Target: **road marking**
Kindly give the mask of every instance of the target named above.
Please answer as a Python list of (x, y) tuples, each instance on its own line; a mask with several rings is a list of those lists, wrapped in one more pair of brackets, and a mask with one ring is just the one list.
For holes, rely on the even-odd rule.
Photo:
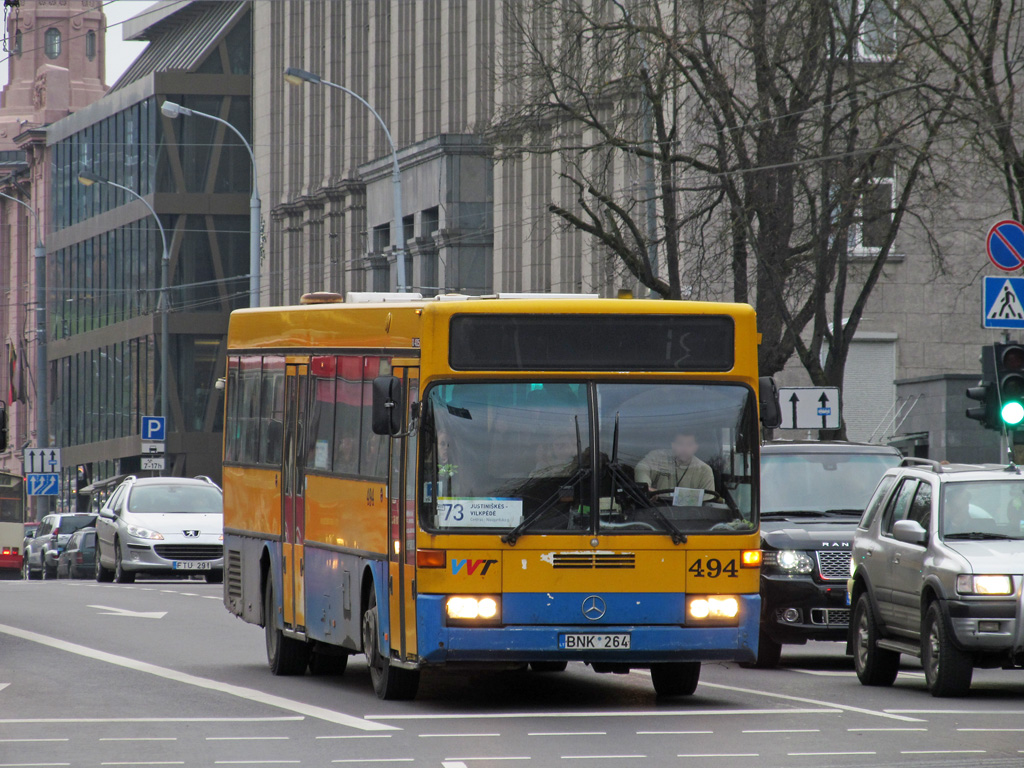
[(963, 710), (941, 709), (890, 709), (886, 712), (913, 714), (950, 715), (1024, 715), (1024, 710), (1012, 710), (1008, 709), (1000, 710)]
[(228, 694), (252, 702), (266, 705), (334, 723), (363, 730), (400, 730), (396, 727), (364, 719), (249, 688), (200, 677), (61, 640), (0, 623), (0, 632), (9, 635), (82, 656), (93, 660), (105, 662), (199, 688)]
[(747, 734), (774, 734), (797, 733), (821, 733), (820, 729), (765, 729), (761, 730), (743, 730), (742, 733)]
[[(840, 714), (843, 710), (852, 708), (836, 706), (831, 708), (808, 709), (798, 708), (782, 710), (778, 709), (702, 710), (674, 710), (639, 712), (635, 711), (549, 712), (430, 714), (365, 715), (365, 719), (371, 721), (382, 720), (489, 719), (526, 719), (620, 717), (666, 717), (722, 715), (821, 714)], [(910, 718), (901, 718), (919, 722), (919, 720)]]
[(475, 761), (516, 761), (531, 760), (532, 758), (528, 756), (484, 756), (482, 757), (445, 757), (444, 761), (466, 762)]
[(710, 730), (705, 730), (701, 731), (636, 731), (637, 735), (713, 735), (714, 731)]
[(434, 734), (418, 734), (419, 738), (447, 738), (456, 737), (461, 738), (484, 737), (500, 737), (501, 733), (436, 733)]
[(71, 763), (16, 763), (0, 764), (0, 768), (49, 768), (70, 766)]
[(857, 728), (848, 728), (847, 732), (902, 732), (906, 731), (913, 732), (927, 732), (929, 728), (921, 728), (905, 727), (901, 728), (897, 727), (891, 728), (878, 728), (861, 727)]
[(220, 760), (215, 762), (215, 764), (230, 765), (236, 764), (241, 765), (264, 764), (300, 764), (302, 760)]
[(288, 740), (291, 738), (287, 736), (224, 736), (220, 737), (206, 737), (206, 741), (248, 741), (271, 740)]
[(987, 750), (903, 750), (900, 754), (980, 754), (985, 754)]
[(98, 741), (105, 742), (145, 742), (168, 741), (176, 741), (178, 737), (101, 737)]
[(354, 759), (342, 759), (332, 760), (332, 763), (340, 764), (347, 763), (382, 763), (405, 762), (414, 762), (414, 758), (360, 758)]
[(132, 761), (130, 762), (102, 762), (100, 766), (145, 766), (168, 765), (185, 765), (184, 761), (154, 761), (146, 762)]
[(0, 743), (30, 743), (53, 742), (65, 742), (69, 741), (69, 738), (0, 738)]
[(975, 732), (1024, 732), (1024, 728), (957, 728), (958, 731)]
[(136, 618), (161, 619), (168, 613), (166, 611), (160, 612), (138, 612), (120, 608), (97, 605), (89, 605), (89, 607), (97, 609), (101, 611), (99, 615), (107, 615)]
[(0, 691), (1, 691), (6, 688), (11, 684), (7, 683), (0, 683)]
[(546, 737), (551, 736), (559, 737), (574, 736), (602, 736), (607, 735), (607, 732), (529, 732), (528, 736)]
[(848, 712), (854, 712), (874, 716), (912, 722), (921, 722), (920, 718), (909, 717), (894, 713), (890, 710), (882, 711), (873, 710), (825, 701), (771, 692), (711, 683), (700, 683), (701, 686), (758, 696), (762, 696), (832, 708)]
[(853, 671), (837, 671), (815, 670), (792, 668), (783, 668), (788, 671), (815, 676), (830, 677), (855, 677), (856, 673)]
[(837, 752), (800, 752), (788, 753), (788, 756), (848, 756), (871, 755), (878, 754), (873, 751), (839, 751)]
[(306, 718), (300, 716), (290, 716), (286, 717), (184, 717), (138, 718), (113, 717), (109, 718), (40, 718), (0, 719), (0, 724), (84, 724), (107, 723), (205, 723), (209, 722), (228, 723), (272, 722), (291, 721), (301, 721)]
[(388, 739), (393, 736), (390, 734), (359, 734), (357, 735), (338, 735), (318, 736), (314, 739), (321, 740), (350, 739)]
[(677, 757), (682, 758), (726, 758), (745, 757), (754, 758), (759, 757), (759, 753), (701, 753), (699, 754), (678, 754)]
[(631, 755), (565, 755), (561, 756), (561, 759), (571, 760), (572, 759), (646, 759), (647, 755), (641, 755), (633, 754)]

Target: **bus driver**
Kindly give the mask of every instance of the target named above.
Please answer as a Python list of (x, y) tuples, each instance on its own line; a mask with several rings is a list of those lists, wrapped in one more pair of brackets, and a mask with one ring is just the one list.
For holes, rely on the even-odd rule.
[(637, 463), (635, 470), (635, 480), (639, 483), (645, 483), (650, 491), (669, 491), (678, 487), (697, 489), (703, 489), (709, 497), (715, 494), (714, 476), (711, 467), (696, 456), (699, 446), (694, 431), (683, 428), (677, 431), (669, 449), (656, 449), (650, 452)]

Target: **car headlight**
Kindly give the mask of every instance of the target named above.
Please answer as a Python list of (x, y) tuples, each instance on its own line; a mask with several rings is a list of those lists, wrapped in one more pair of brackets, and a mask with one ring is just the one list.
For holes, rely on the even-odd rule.
[(164, 540), (164, 536), (160, 533), (137, 526), (129, 525), (126, 528), (128, 534), (133, 537), (138, 538), (152, 540)]
[(494, 623), (500, 620), (499, 599), (495, 596), (449, 596), (445, 605), (448, 620), (458, 622), (485, 623)]
[(772, 566), (789, 573), (808, 574), (814, 571), (814, 560), (804, 552), (792, 550), (765, 551), (764, 564)]
[(983, 575), (961, 574), (957, 577), (956, 587), (958, 593), (969, 595), (1013, 595), (1013, 585), (1012, 578), (1008, 575)]

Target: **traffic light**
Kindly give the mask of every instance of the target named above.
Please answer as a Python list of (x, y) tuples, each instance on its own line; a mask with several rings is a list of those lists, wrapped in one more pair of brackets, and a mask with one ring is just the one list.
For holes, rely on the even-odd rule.
[(984, 346), (981, 351), (982, 376), (977, 386), (967, 388), (966, 393), (967, 398), (979, 402), (980, 405), (966, 409), (967, 418), (979, 421), (982, 427), (989, 429), (1001, 429), (999, 399), (997, 388), (995, 357), (995, 351), (993, 346)]
[(1000, 406), (999, 415), (1001, 422), (1010, 428), (1014, 428), (1024, 422), (1024, 344), (993, 344), (996, 372), (996, 379), (999, 385)]

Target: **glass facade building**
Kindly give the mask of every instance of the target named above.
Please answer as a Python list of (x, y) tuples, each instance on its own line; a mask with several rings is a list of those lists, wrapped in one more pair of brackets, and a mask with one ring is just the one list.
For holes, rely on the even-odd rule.
[[(251, 137), (251, 20), (247, 3), (191, 3), (192, 25), (167, 17), (146, 31), (150, 46), (107, 96), (47, 129), (52, 175), (51, 232), (47, 238), (50, 422), (55, 444), (63, 447), (66, 478), (89, 483), (141, 470), (140, 418), (160, 412), (163, 241), (157, 221), (138, 195), (152, 206), (166, 235), (169, 269), (167, 326), (170, 334), (165, 475), (208, 475), (219, 481), (223, 406), (216, 382), (225, 369), (224, 340), (230, 311), (248, 305), (251, 159), (236, 135), (215, 121), (199, 117), (166, 118), (159, 110), (165, 99), (226, 120)], [(77, 180), (83, 169), (132, 191), (134, 195), (102, 181), (86, 187)], [(187, 34), (192, 63), (186, 72), (181, 67), (182, 34)]]

